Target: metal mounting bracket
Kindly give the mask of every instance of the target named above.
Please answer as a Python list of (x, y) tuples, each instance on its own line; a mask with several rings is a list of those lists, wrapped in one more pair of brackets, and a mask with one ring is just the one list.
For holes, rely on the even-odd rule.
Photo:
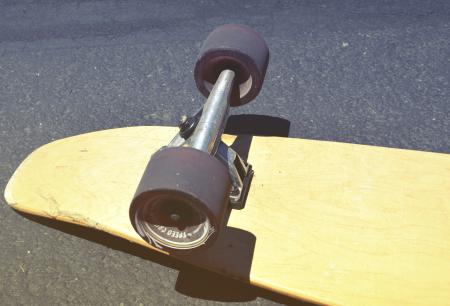
[[(242, 209), (244, 208), (250, 185), (254, 173), (251, 165), (241, 158), (237, 152), (220, 140), (217, 150), (213, 155), (224, 164), (228, 169), (232, 183), (232, 187), (229, 198), (231, 207), (234, 209)], [(189, 144), (189, 137), (191, 136), (197, 125), (202, 113), (202, 107), (193, 116), (183, 116), (179, 125), (180, 130), (168, 145), (169, 147), (188, 146)]]
[(246, 199), (248, 194), (251, 181), (254, 173), (252, 169), (252, 166), (245, 161), (230, 147), (221, 141), (217, 151), (215, 157), (222, 161), (228, 168), (232, 182), (232, 188), (230, 194), (230, 204), (233, 209), (244, 209)]

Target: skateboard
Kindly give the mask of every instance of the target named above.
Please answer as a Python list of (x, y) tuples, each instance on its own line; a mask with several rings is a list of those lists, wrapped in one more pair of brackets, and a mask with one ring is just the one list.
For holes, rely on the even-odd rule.
[(238, 25), (225, 25), (214, 30), (205, 41), (194, 71), (197, 87), (207, 98), (205, 105), (193, 115), (183, 117), (178, 127), (147, 126), (119, 128), (89, 133), (58, 140), (40, 147), (29, 155), (16, 170), (5, 188), (5, 200), (14, 209), (30, 214), (97, 229), (191, 264), (301, 300), (334, 305), (440, 305), (450, 303), (450, 155), (353, 144), (236, 133), (232, 135), (224, 134), (229, 108), (247, 103), (254, 99), (261, 89), (269, 58), (269, 51), (263, 39), (250, 28)]

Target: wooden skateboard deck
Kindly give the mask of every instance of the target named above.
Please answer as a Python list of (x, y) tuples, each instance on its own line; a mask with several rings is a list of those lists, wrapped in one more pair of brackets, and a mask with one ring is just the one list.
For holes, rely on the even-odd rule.
[[(255, 172), (245, 209), (231, 211), (227, 224), (213, 247), (202, 252), (194, 253), (180, 259), (201, 267), (300, 299), (329, 304), (364, 305), (437, 305), (450, 303), (450, 155), (350, 144), (287, 138), (247, 136), (242, 138), (249, 144), (248, 159)], [(149, 126), (115, 129), (90, 133), (55, 141), (36, 150), (18, 168), (6, 187), (5, 196), (9, 205), (15, 209), (29, 213), (101, 230), (153, 249), (136, 234), (129, 220), (129, 206), (146, 165), (152, 153), (168, 143), (178, 129), (169, 127)], [(223, 135), (223, 140), (229, 144), (237, 141), (236, 136)]]

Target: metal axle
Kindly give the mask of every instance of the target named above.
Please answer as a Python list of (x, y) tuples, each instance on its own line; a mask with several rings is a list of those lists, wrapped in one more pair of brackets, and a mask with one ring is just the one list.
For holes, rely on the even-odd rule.
[(231, 148), (221, 141), (221, 137), (224, 131), (228, 116), (230, 105), (230, 97), (233, 86), (235, 74), (232, 70), (224, 70), (220, 74), (212, 89), (208, 98), (202, 109), (200, 109), (193, 115), (189, 117), (185, 116), (183, 121), (180, 126), (180, 131), (172, 140), (167, 147), (178, 147), (185, 146), (194, 148), (214, 156), (221, 161), (227, 166), (232, 182), (232, 190), (230, 196), (230, 203), (233, 208), (242, 209), (244, 205), (246, 197), (253, 173), (252, 167), (244, 160)]
[(189, 138), (186, 144), (191, 147), (208, 153), (214, 155), (217, 150), (223, 132), (225, 127), (228, 116), (230, 105), (230, 95), (233, 85), (235, 74), (232, 70), (223, 70), (220, 74), (203, 108), (202, 114), (193, 134)]

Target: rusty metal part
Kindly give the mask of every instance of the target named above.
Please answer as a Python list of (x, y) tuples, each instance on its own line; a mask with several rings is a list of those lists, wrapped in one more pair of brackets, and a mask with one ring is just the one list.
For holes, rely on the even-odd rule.
[(209, 96), (214, 84), (222, 71), (227, 69), (235, 72), (236, 78), (234, 89), (231, 94), (230, 105), (235, 106), (246, 104), (255, 98), (259, 93), (262, 87), (269, 59), (269, 51), (266, 43), (260, 35), (250, 28), (242, 25), (229, 24), (216, 28), (207, 38), (202, 47), (195, 67), (194, 74), (197, 86), (199, 90), (205, 97)]
[(130, 208), (130, 220), (138, 234), (147, 241), (157, 247), (170, 252), (204, 247), (212, 243), (215, 239), (223, 221), (231, 188), (231, 182), (228, 170), (218, 159), (202, 151), (186, 147), (172, 147), (162, 149), (153, 155), (144, 173)]

